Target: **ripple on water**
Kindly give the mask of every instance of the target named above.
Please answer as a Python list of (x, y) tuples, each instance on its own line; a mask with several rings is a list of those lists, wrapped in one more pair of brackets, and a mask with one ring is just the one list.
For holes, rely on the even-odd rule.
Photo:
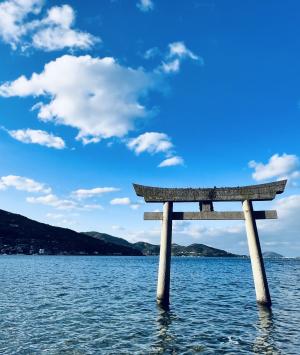
[(139, 354), (223, 354), (299, 354), (300, 294), (300, 260), (268, 260), (266, 266), (273, 302), (272, 312), (256, 305), (249, 261), (244, 259), (194, 258), (172, 258), (171, 308), (166, 311), (156, 306), (155, 293), (158, 261), (156, 257), (94, 257), (36, 256), (0, 256), (0, 264), (2, 279), (0, 291), (0, 308), (2, 319), (0, 326), (0, 354), (7, 354)]

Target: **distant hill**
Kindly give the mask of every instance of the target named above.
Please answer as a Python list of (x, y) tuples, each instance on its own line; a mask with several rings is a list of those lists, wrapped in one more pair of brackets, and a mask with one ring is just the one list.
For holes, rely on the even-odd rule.
[(160, 247), (159, 245), (155, 245), (145, 242), (137, 242), (133, 244), (135, 247), (143, 253), (143, 255), (158, 255), (160, 251)]
[[(219, 257), (234, 257), (239, 255), (232, 254), (225, 251), (207, 246), (203, 244), (194, 244), (187, 246), (183, 246), (176, 244), (172, 244), (172, 255), (177, 256), (196, 256)], [(160, 250), (159, 245), (154, 245), (149, 243), (143, 242), (139, 242), (132, 244), (137, 248), (145, 255), (158, 255)]]
[(265, 258), (284, 258), (284, 256), (275, 252), (267, 252), (269, 251), (262, 253), (264, 259)]
[[(151, 255), (159, 255), (160, 246), (144, 242), (131, 243), (124, 239), (112, 236), (108, 234), (91, 231), (92, 232), (79, 233), (69, 229), (53, 226), (35, 221), (20, 215), (0, 210), (0, 254), (39, 254), (62, 255), (130, 255), (134, 256)], [(232, 257), (237, 255), (201, 244), (194, 244), (187, 246), (183, 246), (176, 244), (172, 244), (172, 255), (177, 256), (187, 256)]]
[(90, 232), (85, 232), (81, 234), (84, 234), (97, 239), (100, 240), (104, 241), (106, 243), (111, 243), (122, 246), (133, 248), (133, 244), (122, 238), (117, 237), (109, 235), (109, 234), (92, 231)]
[(78, 233), (72, 230), (53, 226), (32, 220), (20, 215), (0, 210), (0, 254), (38, 254), (36, 253), (50, 254), (94, 255), (143, 255), (140, 251), (129, 246), (123, 245), (119, 245), (98, 239), (84, 234)]

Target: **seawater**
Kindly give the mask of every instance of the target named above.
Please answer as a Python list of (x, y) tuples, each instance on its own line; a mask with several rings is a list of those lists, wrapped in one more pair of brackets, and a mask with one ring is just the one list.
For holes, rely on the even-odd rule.
[(0, 354), (222, 354), (300, 354), (300, 259), (265, 260), (266, 269), (273, 303), (272, 311), (257, 306), (249, 259), (225, 258), (172, 257), (171, 302), (169, 311), (157, 307), (155, 299), (158, 261), (157, 257), (22, 256), (0, 256), (1, 285), (0, 290)]

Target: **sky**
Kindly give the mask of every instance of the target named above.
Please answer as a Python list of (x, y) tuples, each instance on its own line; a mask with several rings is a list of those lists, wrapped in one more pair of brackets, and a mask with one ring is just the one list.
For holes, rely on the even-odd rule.
[[(25, 0), (0, 0), (0, 208), (43, 222), (80, 231), (94, 230), (111, 234), (133, 242), (142, 240), (159, 244), (160, 222), (143, 220), (144, 211), (162, 211), (162, 204), (146, 204), (134, 194), (132, 183), (165, 187), (194, 187), (241, 186), (288, 179), (287, 189), (273, 201), (254, 203), (254, 209), (277, 209), (279, 219), (257, 222), (263, 251), (274, 251), (287, 256), (300, 256), (300, 159), (300, 84), (300, 48), (299, 35), (300, 3), (295, 0), (285, 1), (194, 0), (184, 1), (133, 0), (69, 1)], [(181, 244), (202, 243), (236, 253), (248, 254), (244, 223), (228, 221), (180, 221), (173, 225), (173, 242)], [(215, 203), (215, 210), (241, 210), (241, 203)], [(175, 204), (175, 211), (197, 211), (197, 204)]]

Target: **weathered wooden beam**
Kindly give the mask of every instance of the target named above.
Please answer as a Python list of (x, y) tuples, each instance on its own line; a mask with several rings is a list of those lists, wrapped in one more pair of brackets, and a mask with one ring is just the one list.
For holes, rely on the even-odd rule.
[(246, 200), (257, 201), (262, 201), (273, 200), (277, 194), (283, 193), (287, 180), (283, 180), (275, 182), (263, 184), (240, 187), (202, 188), (165, 188), (145, 186), (136, 184), (133, 184), (136, 194), (144, 198), (146, 202), (164, 202), (168, 201), (173, 202), (189, 202), (212, 201), (242, 201)]
[[(172, 220), (245, 220), (245, 216), (243, 212), (232, 211), (224, 212), (215, 211), (213, 212), (172, 212)], [(267, 210), (265, 211), (254, 211), (254, 219), (277, 219), (277, 210)], [(163, 220), (163, 213), (159, 212), (144, 212), (144, 220)]]

